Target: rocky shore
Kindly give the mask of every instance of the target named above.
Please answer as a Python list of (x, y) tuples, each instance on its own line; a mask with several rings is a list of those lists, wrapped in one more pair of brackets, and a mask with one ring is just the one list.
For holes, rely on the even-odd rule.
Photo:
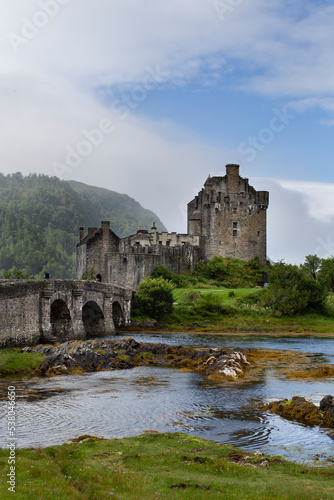
[(334, 396), (328, 395), (321, 400), (319, 407), (308, 401), (303, 397), (299, 396), (295, 396), (290, 400), (285, 399), (269, 403), (265, 405), (261, 405), (260, 410), (269, 410), (287, 419), (297, 421), (309, 425), (317, 425), (329, 428), (334, 428)]
[(180, 346), (173, 346), (157, 343), (141, 343), (131, 338), (123, 338), (125, 339), (73, 341), (66, 342), (58, 345), (37, 345), (34, 349), (26, 348), (34, 352), (38, 352), (48, 356), (35, 371), (38, 375), (50, 376), (68, 374), (74, 374), (104, 370), (124, 369), (142, 365), (176, 366), (180, 368), (198, 371), (216, 380), (241, 378), (250, 365), (242, 349), (202, 348), (192, 348)]

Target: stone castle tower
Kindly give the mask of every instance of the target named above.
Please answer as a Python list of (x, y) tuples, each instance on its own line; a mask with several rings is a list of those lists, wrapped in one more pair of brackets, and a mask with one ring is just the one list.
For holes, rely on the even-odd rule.
[(188, 205), (188, 234), (182, 234), (163, 232), (159, 234), (154, 223), (150, 232), (142, 227), (133, 235), (121, 239), (111, 230), (109, 221), (103, 221), (100, 228), (89, 228), (87, 236), (84, 236), (84, 228), (80, 228), (80, 241), (77, 247), (77, 280), (87, 272), (95, 274), (98, 281), (136, 290), (141, 280), (151, 274), (155, 267), (162, 265), (175, 273), (180, 274), (193, 269), (196, 263), (206, 261), (216, 256), (236, 258), (248, 261), (257, 255), (262, 262), (266, 262), (266, 214), (270, 194), (266, 191), (257, 191), (248, 184), (248, 179), (239, 177), (239, 165), (226, 165), (226, 176), (208, 178), (199, 194)]
[(204, 187), (188, 205), (188, 235), (204, 236), (204, 259), (210, 259), (216, 255), (226, 257), (237, 258), (248, 261), (257, 255), (262, 262), (266, 262), (266, 214), (269, 202), (269, 193), (265, 191), (257, 191), (248, 183), (248, 179), (239, 176), (239, 165), (230, 164), (226, 166), (226, 175), (222, 177), (209, 177), (205, 182)]

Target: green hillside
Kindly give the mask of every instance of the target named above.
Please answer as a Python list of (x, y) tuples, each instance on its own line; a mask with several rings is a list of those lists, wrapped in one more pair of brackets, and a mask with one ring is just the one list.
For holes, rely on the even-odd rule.
[(104, 189), (90, 186), (74, 181), (62, 181), (55, 177), (33, 174), (25, 177), (20, 173), (6, 175), (0, 174), (0, 277), (7, 271), (14, 267), (21, 269), (27, 274), (42, 277), (46, 269), (53, 278), (75, 278), (75, 251), (79, 236), (79, 226), (100, 227), (101, 220), (110, 220), (113, 231), (121, 237), (135, 233), (140, 225), (150, 227), (155, 220), (159, 231), (166, 230), (159, 218), (152, 212), (143, 208), (138, 202), (128, 196)]

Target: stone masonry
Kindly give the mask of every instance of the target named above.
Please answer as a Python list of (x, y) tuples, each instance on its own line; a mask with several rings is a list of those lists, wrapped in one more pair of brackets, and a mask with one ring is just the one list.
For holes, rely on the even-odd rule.
[(0, 347), (30, 345), (42, 342), (71, 340), (76, 339), (85, 339), (92, 336), (107, 335), (114, 333), (115, 327), (128, 324), (130, 318), (132, 291), (92, 281), (72, 280), (52, 280), (48, 281), (38, 280), (0, 280)]
[(109, 221), (103, 221), (100, 228), (88, 228), (88, 235), (84, 237), (84, 228), (80, 228), (80, 242), (77, 247), (77, 280), (86, 272), (92, 272), (102, 282), (136, 290), (141, 280), (146, 277), (159, 265), (163, 265), (173, 272), (179, 274), (193, 269), (197, 262), (206, 261), (216, 256), (238, 258), (246, 261), (258, 256), (262, 262), (266, 262), (266, 213), (269, 202), (269, 193), (265, 191), (257, 191), (248, 183), (248, 179), (239, 176), (239, 165), (229, 164), (226, 168), (226, 175), (221, 177), (210, 177), (205, 181), (204, 187), (188, 205), (188, 234), (182, 234), (162, 232), (158, 233), (154, 222), (150, 232), (141, 226), (135, 235), (121, 239), (111, 230)]

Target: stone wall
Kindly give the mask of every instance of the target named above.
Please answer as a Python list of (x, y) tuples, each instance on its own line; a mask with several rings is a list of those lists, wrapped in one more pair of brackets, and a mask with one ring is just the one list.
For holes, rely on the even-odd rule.
[(40, 338), (40, 317), (39, 313), (40, 293), (40, 288), (39, 283), (34, 280), (19, 280), (14, 282), (8, 281), (1, 281), (0, 292), (0, 347), (4, 347), (10, 345), (30, 345), (38, 342)]
[(86, 237), (83, 236), (83, 228), (80, 228), (80, 242), (77, 248), (77, 278), (81, 278), (83, 272), (94, 270), (94, 274), (104, 282), (136, 290), (140, 281), (151, 273), (156, 266), (163, 265), (173, 272), (179, 274), (193, 268), (198, 261), (211, 259), (215, 256), (237, 258), (248, 261), (257, 255), (262, 262), (266, 262), (266, 213), (269, 201), (269, 193), (265, 191), (257, 191), (248, 183), (248, 179), (239, 176), (239, 165), (226, 165), (226, 175), (222, 177), (209, 177), (206, 181), (204, 187), (188, 205), (188, 234), (166, 233), (158, 233), (154, 222), (150, 232), (145, 228), (141, 227), (135, 235), (120, 239), (111, 231), (108, 222), (102, 222), (100, 229), (90, 228)]
[(190, 245), (186, 245), (175, 247), (166, 247), (158, 245), (142, 247), (140, 246), (130, 248), (128, 253), (107, 253), (105, 262), (106, 268), (105, 274), (107, 282), (120, 287), (136, 290), (140, 282), (146, 277), (150, 275), (156, 266), (163, 265), (176, 274), (181, 274), (193, 268), (197, 262), (201, 260), (201, 251), (200, 247), (194, 247)]
[(89, 335), (109, 335), (115, 331), (113, 317), (114, 305), (117, 304), (117, 311), (121, 311), (121, 324), (127, 324), (130, 318), (132, 290), (127, 290), (91, 281), (73, 280), (52, 280), (48, 281), (36, 280), (0, 280), (0, 347), (10, 346), (31, 345), (44, 341), (80, 339), (84, 339)]
[(207, 260), (217, 255), (245, 260), (249, 260), (258, 255), (262, 262), (266, 262), (266, 213), (269, 201), (269, 193), (262, 190), (258, 192), (248, 183), (248, 179), (239, 177), (239, 165), (226, 165), (226, 177), (209, 177), (205, 183), (204, 187), (188, 205), (188, 233), (193, 234), (199, 234), (205, 238), (205, 246), (204, 255)]

